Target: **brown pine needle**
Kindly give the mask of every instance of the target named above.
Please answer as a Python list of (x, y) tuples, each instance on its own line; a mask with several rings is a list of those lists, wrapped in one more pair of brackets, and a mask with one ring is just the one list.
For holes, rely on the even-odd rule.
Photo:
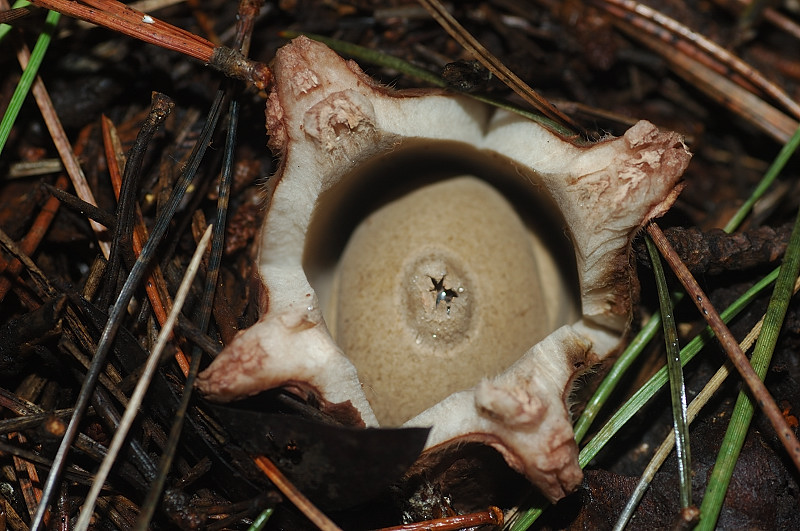
[(798, 122), (765, 101), (760, 97), (735, 83), (689, 55), (676, 50), (672, 45), (650, 36), (635, 28), (621, 25), (620, 29), (640, 41), (663, 57), (671, 66), (676, 73), (704, 92), (719, 103), (757, 127), (781, 144), (787, 143), (798, 127)]
[[(637, 21), (650, 24), (645, 26), (651, 32), (676, 46), (680, 46), (684, 42), (691, 43), (696, 50), (702, 52), (719, 64), (722, 70), (720, 73), (729, 77), (734, 73), (739, 75), (779, 103), (795, 117), (800, 119), (800, 105), (757, 70), (744, 61), (724, 48), (677, 21), (652, 8), (632, 0), (595, 0), (595, 4), (622, 19), (626, 19), (633, 24)], [(667, 31), (666, 35), (651, 28), (662, 28)], [(632, 14), (634, 18), (623, 16), (621, 12)], [(677, 36), (684, 41), (675, 40), (673, 36)]]
[(486, 525), (503, 526), (504, 518), (502, 511), (497, 507), (491, 506), (487, 510), (463, 515), (459, 515), (409, 524), (379, 529), (379, 531), (453, 531)]
[(438, 0), (419, 0), (419, 2), (454, 40), (471, 53), (494, 75), (534, 108), (549, 118), (565, 125), (577, 132), (583, 132), (583, 128), (559, 110), (506, 67), (497, 57), (492, 54), (454, 18)]
[(248, 59), (235, 50), (222, 46), (216, 46), (210, 41), (183, 29), (167, 23), (115, 0), (31, 0), (32, 4), (59, 12), (72, 17), (105, 27), (140, 40), (196, 59), (220, 71), (227, 76), (253, 83), (259, 90), (264, 88), (270, 83), (271, 73), (266, 65)]
[(71, 0), (32, 0), (32, 4), (59, 12), (66, 15), (99, 25), (152, 44), (175, 51), (205, 62), (210, 62), (215, 46), (209, 41), (184, 30), (171, 25), (113, 0), (85, 0), (83, 3)]
[(713, 306), (709, 303), (707, 297), (658, 226), (654, 223), (650, 223), (647, 228), (648, 232), (661, 253), (670, 265), (683, 286), (710, 326), (731, 361), (748, 387), (755, 401), (768, 418), (798, 470), (800, 470), (800, 443), (764, 384), (753, 369), (738, 343)]
[(30, 8), (26, 7), (21, 7), (17, 8), (10, 9), (0, 12), (0, 24), (10, 24), (25, 17), (29, 16), (32, 12)]
[(323, 531), (341, 531), (341, 529), (305, 497), (280, 471), (266, 456), (257, 456), (254, 459), (256, 465), (285, 496), (313, 523)]
[(129, 431), (137, 415), (151, 381), (156, 373), (161, 355), (165, 349), (190, 290), (196, 274), (200, 268), (200, 264), (204, 253), (211, 241), (212, 226), (209, 226), (197, 247), (188, 266), (175, 298), (175, 303), (153, 349), (149, 355), (143, 372), (132, 395), (103, 460), (96, 474), (95, 479), (84, 503), (75, 527), (78, 531), (86, 531), (90, 526), (95, 504), (117, 458), (124, 445)]
[[(66, 171), (69, 176), (77, 194), (82, 200), (96, 206), (94, 196), (76, 156), (70, 144), (66, 133), (56, 112), (48, 92), (40, 76), (37, 76), (31, 88), (31, 92), (33, 95)], [(110, 250), (110, 243), (102, 237), (106, 229), (97, 222), (89, 220), (93, 230), (98, 237), (98, 244), (104, 256), (108, 258)], [(22, 69), (26, 68), (30, 59), (30, 50), (24, 43), (17, 51), (18, 60)]]

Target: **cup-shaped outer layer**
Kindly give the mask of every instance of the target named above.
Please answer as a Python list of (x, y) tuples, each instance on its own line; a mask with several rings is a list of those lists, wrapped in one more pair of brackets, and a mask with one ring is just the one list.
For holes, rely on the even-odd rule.
[(574, 145), (533, 122), (464, 97), (435, 91), (394, 91), (373, 82), (352, 61), (345, 61), (322, 44), (300, 37), (278, 51), (273, 67), (275, 83), (267, 104), (267, 123), (271, 147), (281, 158), (279, 170), (268, 182), (268, 201), (258, 254), (258, 269), (264, 288), (264, 311), (258, 323), (240, 334), (200, 376), (198, 386), (211, 399), (231, 400), (280, 386), (316, 394), (323, 405), (360, 424), (378, 425), (354, 367), (328, 332), (316, 294), (303, 269), (305, 238), (320, 194), (336, 185), (360, 165), (409, 141), (461, 143), (513, 166), (520, 176), (554, 199), (574, 246), (582, 315), (575, 323), (560, 327), (531, 348), (502, 374), (452, 395), (408, 421), (407, 425), (432, 426), (428, 449), (472, 439), (496, 447), (512, 467), (526, 475), (552, 501), (574, 490), (582, 479), (567, 404), (575, 377), (620, 349), (630, 323), (637, 285), (630, 261), (630, 243), (638, 228), (670, 207), (680, 190), (679, 180), (691, 156), (677, 133), (663, 132), (648, 122), (640, 121), (619, 138), (610, 138), (591, 145)]

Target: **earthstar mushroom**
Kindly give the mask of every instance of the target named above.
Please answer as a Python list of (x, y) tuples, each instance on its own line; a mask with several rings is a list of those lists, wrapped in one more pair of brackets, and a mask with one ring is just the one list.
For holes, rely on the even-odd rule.
[[(263, 289), (262, 314), (257, 324), (239, 334), (199, 378), (198, 387), (212, 400), (229, 401), (278, 387), (315, 395), (323, 408), (356, 425), (432, 426), (427, 452), (468, 441), (489, 444), (554, 502), (574, 490), (582, 479), (567, 403), (576, 377), (618, 352), (626, 340), (638, 287), (630, 258), (630, 242), (641, 225), (669, 209), (680, 190), (680, 177), (691, 156), (678, 135), (640, 121), (620, 137), (577, 146), (529, 120), (461, 96), (435, 90), (395, 91), (370, 80), (353, 61), (346, 61), (321, 44), (300, 36), (277, 52), (273, 67), (275, 83), (267, 103), (268, 144), (281, 158), (280, 167), (268, 184), (268, 199), (257, 259)], [(566, 232), (573, 248), (568, 257), (553, 254), (553, 244)], [(396, 168), (405, 166), (422, 171), (429, 161), (434, 169), (429, 176), (407, 175)], [(461, 171), (474, 162), (477, 173)], [(545, 224), (545, 235), (531, 229)]]

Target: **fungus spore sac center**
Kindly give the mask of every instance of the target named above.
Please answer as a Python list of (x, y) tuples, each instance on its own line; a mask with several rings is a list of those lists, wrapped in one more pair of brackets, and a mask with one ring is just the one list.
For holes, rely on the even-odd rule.
[(453, 352), (453, 347), (461, 341), (468, 341), (473, 311), (473, 295), (467, 278), (457, 262), (462, 261), (444, 255), (443, 250), (432, 248), (430, 254), (424, 254), (408, 264), (400, 274), (399, 283), (405, 309), (405, 315), (409, 329), (416, 332), (415, 343), (419, 345), (426, 344), (432, 351), (445, 356)]
[(473, 387), (479, 380), (502, 372), (549, 332), (533, 238), (510, 202), (487, 182), (472, 176), (459, 176), (423, 185), (377, 208), (359, 223), (346, 244), (335, 274), (334, 311), (325, 316), (340, 347), (356, 367), (376, 416), (383, 426), (400, 424), (452, 393)]

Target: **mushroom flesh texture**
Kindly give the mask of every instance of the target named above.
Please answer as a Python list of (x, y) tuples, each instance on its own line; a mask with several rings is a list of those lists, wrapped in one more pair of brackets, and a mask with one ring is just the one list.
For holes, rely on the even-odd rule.
[(275, 83), (267, 103), (269, 146), (282, 157), (279, 170), (268, 183), (268, 200), (257, 258), (263, 289), (262, 314), (257, 324), (241, 333), (200, 376), (198, 386), (210, 399), (229, 401), (277, 387), (313, 394), (324, 408), (357, 425), (431, 426), (427, 455), (453, 444), (476, 442), (489, 444), (554, 502), (575, 489), (582, 479), (567, 405), (575, 378), (618, 351), (626, 338), (638, 287), (630, 259), (630, 242), (640, 226), (669, 209), (680, 190), (680, 177), (691, 156), (678, 135), (639, 121), (621, 137), (577, 146), (529, 120), (458, 95), (435, 91), (394, 91), (371, 80), (351, 61), (345, 61), (322, 44), (300, 37), (277, 52), (273, 68)]

